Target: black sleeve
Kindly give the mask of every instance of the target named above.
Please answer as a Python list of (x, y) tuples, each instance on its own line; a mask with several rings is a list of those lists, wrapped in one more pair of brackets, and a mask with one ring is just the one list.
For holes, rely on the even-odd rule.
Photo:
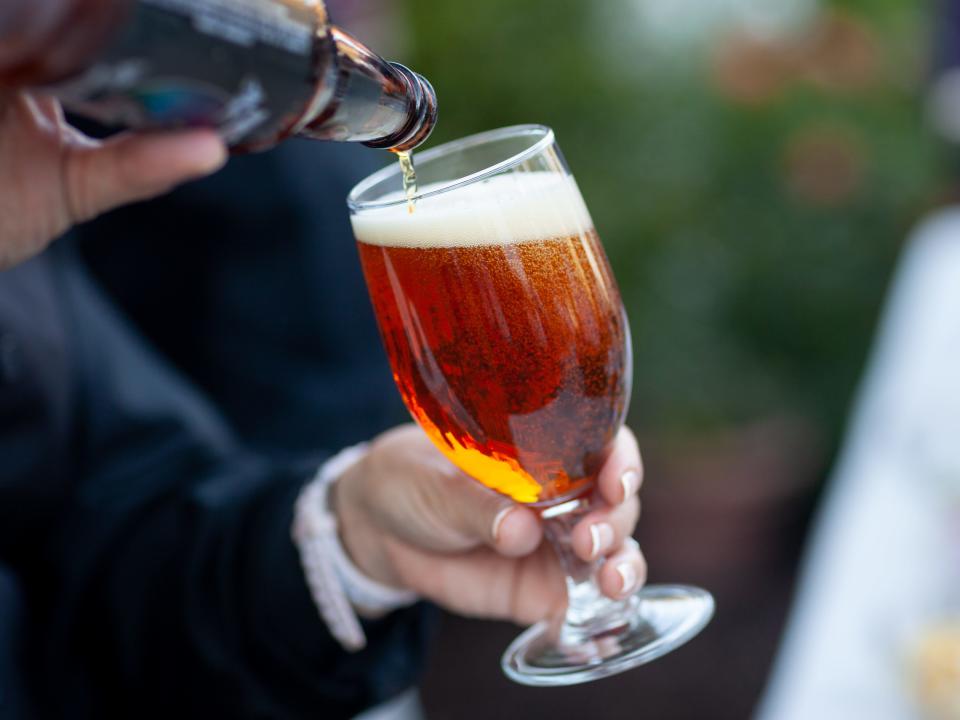
[(326, 630), (307, 591), (289, 531), (294, 498), (320, 458), (281, 467), (244, 452), (205, 400), (142, 344), (73, 261), (69, 246), (61, 246), (57, 280), (79, 390), (76, 423), (80, 431), (72, 501), (51, 533), (49, 558), (59, 585), (46, 628), (46, 671), (65, 718), (79, 716), (64, 708), (90, 707), (90, 717), (346, 718), (410, 685), (422, 643), (421, 611), (415, 608), (367, 625), (368, 649), (353, 655), (343, 652)]
[(267, 153), (236, 157), (217, 175), (186, 185), (163, 197), (117, 210), (77, 230), (85, 260), (97, 282), (144, 336), (215, 405), (245, 446), (275, 457), (305, 453), (316, 447), (319, 432), (325, 447), (338, 448), (354, 444), (410, 419), (401, 402), (375, 324), (344, 199), (354, 183), (386, 162), (388, 154), (341, 143), (291, 140)]

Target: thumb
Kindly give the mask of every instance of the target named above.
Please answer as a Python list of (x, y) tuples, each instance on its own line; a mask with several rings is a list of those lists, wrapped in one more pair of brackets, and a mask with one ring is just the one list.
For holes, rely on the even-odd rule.
[(163, 194), (180, 183), (212, 173), (224, 165), (227, 159), (227, 151), (221, 138), (212, 130), (203, 129), (165, 133), (125, 134), (95, 145), (71, 145), (66, 150), (64, 177), (65, 201), (72, 222), (83, 222), (116, 207)]
[(529, 554), (538, 547), (542, 539), (542, 528), (536, 515), (532, 510), (516, 503), (506, 497), (484, 487), (476, 481), (457, 471), (456, 476), (441, 484), (442, 503), (447, 509), (445, 514), (453, 527), (471, 540), (483, 543), (504, 556), (517, 557)]

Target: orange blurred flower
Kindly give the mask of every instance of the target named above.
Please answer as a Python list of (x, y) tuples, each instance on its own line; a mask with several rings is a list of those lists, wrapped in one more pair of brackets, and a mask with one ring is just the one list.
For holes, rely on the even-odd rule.
[(747, 33), (737, 33), (725, 37), (715, 49), (711, 66), (714, 81), (721, 93), (736, 102), (749, 105), (761, 105), (776, 99), (782, 91), (792, 72), (791, 49), (785, 43), (759, 39)]
[(798, 68), (802, 77), (815, 85), (827, 90), (858, 90), (867, 89), (876, 83), (880, 74), (881, 64), (880, 44), (872, 28), (862, 19), (848, 12), (833, 9), (822, 13), (800, 46), (798, 56)]
[(874, 32), (864, 20), (848, 12), (836, 10), (825, 10), (819, 14), (813, 23), (798, 35), (775, 38), (760, 38), (744, 30), (726, 36), (717, 43), (712, 56), (711, 69), (714, 82), (722, 94), (735, 102), (747, 105), (761, 105), (774, 100), (792, 83), (805, 81), (824, 91), (855, 91), (867, 89), (876, 84), (880, 75), (882, 60), (880, 45)]
[(784, 151), (783, 162), (785, 183), (791, 195), (805, 204), (822, 207), (841, 205), (856, 196), (862, 187), (866, 178), (866, 153), (859, 136), (852, 129), (831, 125), (819, 125), (801, 129), (788, 138)]

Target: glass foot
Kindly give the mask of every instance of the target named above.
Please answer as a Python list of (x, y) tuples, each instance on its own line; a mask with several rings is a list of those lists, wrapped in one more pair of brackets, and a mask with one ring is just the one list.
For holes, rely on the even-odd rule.
[(714, 613), (714, 601), (710, 593), (696, 587), (681, 585), (655, 585), (643, 588), (626, 601), (627, 609), (620, 623), (606, 623), (588, 636), (567, 632), (562, 623), (545, 621), (532, 626), (513, 641), (502, 658), (501, 665), (507, 676), (518, 683), (534, 686), (555, 686), (579, 684), (619, 673), (656, 659), (687, 642), (706, 626)]

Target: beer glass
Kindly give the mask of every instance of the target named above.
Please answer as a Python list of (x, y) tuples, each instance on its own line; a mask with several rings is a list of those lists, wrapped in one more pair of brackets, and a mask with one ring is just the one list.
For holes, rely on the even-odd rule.
[(712, 617), (713, 601), (708, 592), (684, 585), (648, 586), (622, 601), (603, 597), (594, 579), (603, 559), (588, 564), (575, 556), (570, 539), (572, 528), (589, 510), (593, 486), (624, 420), (630, 394), (632, 365), (629, 330), (619, 291), (584, 201), (549, 128), (527, 124), (472, 136), (417, 155), (418, 190), (411, 205), (403, 191), (399, 166), (387, 167), (356, 185), (348, 200), (364, 274), (396, 383), (410, 413), (445, 456), (468, 475), (494, 490), (538, 510), (567, 577), (568, 606), (564, 615), (528, 628), (510, 645), (501, 662), (508, 677), (528, 685), (567, 685), (609, 676), (657, 658), (696, 635)]

